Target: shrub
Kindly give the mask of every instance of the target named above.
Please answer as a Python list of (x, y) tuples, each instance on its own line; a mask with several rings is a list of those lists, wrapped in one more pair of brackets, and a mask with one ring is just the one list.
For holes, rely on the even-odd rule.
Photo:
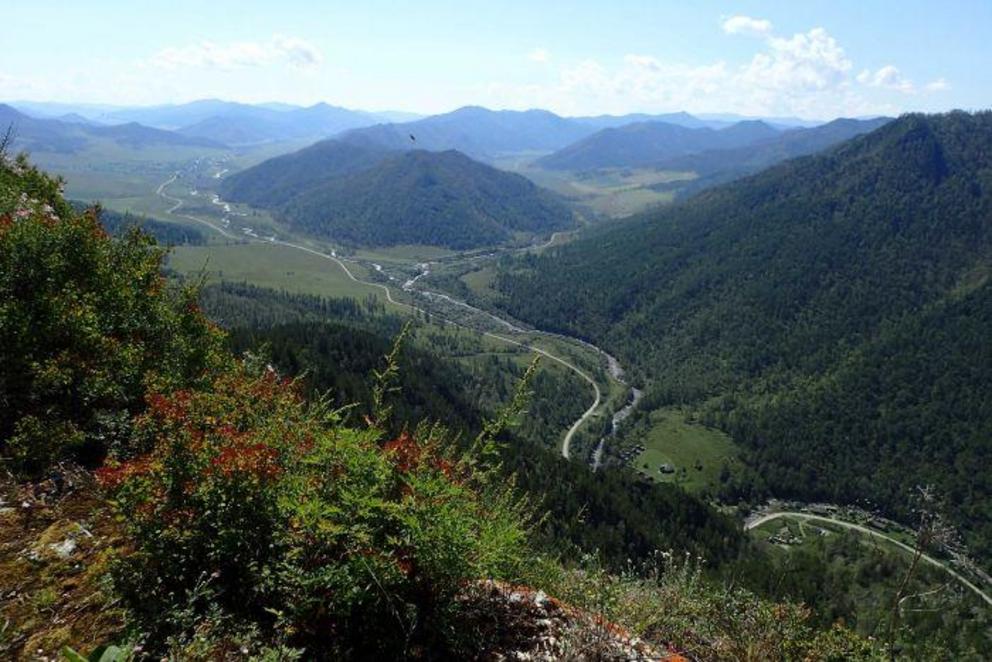
[(482, 577), (515, 578), (526, 555), (526, 508), (507, 487), (489, 482), (477, 455), (460, 455), (440, 427), (423, 425), (387, 440), (377, 427), (349, 429), (321, 402), (306, 404), (294, 385), (267, 369), (258, 374), (240, 365), (215, 379), (208, 389), (150, 393), (147, 410), (136, 422), (134, 446), (145, 450), (134, 458), (102, 468), (97, 476), (114, 497), (137, 550), (118, 564), (116, 584), (154, 641), (186, 636), (211, 608), (258, 626), (263, 632), (288, 634), (290, 643), (318, 651), (346, 652), (359, 641), (364, 655), (376, 650), (393, 654), (413, 645), (448, 646), (456, 595), (466, 580)]
[(193, 290), (170, 291), (160, 273), (164, 252), (150, 238), (136, 231), (119, 240), (109, 238), (100, 225), (98, 208), (78, 215), (61, 197), (60, 182), (29, 166), (23, 157), (12, 161), (0, 155), (0, 453), (8, 457), (21, 475), (38, 475), (54, 460), (70, 456), (97, 464), (107, 449), (126, 440), (129, 416), (140, 410), (148, 385), (169, 389), (196, 383), (207, 370), (222, 362), (220, 335), (198, 311)]
[(866, 662), (890, 659), (886, 647), (876, 641), (863, 638), (838, 623), (829, 630), (818, 630), (810, 620), (810, 610), (801, 604), (772, 602), (744, 589), (708, 580), (704, 577), (701, 561), (686, 554), (682, 559), (670, 552), (660, 552), (641, 565), (615, 575), (607, 572), (595, 557), (586, 557), (579, 568), (547, 574), (547, 589), (562, 600), (597, 614), (606, 629), (612, 624), (622, 625), (634, 635), (661, 647), (667, 647), (693, 659), (720, 661), (768, 661), (805, 660), (811, 662), (861, 660)]

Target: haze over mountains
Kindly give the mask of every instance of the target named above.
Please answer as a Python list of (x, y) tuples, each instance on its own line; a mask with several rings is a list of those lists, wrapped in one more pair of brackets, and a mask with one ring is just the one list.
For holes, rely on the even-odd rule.
[(447, 113), (400, 124), (383, 124), (348, 131), (339, 137), (343, 141), (392, 149), (425, 149), (434, 150), (457, 149), (475, 158), (489, 160), (501, 155), (528, 152), (538, 153), (560, 150), (602, 131), (627, 131), (634, 133), (642, 126), (671, 131), (679, 135), (695, 136), (696, 151), (718, 147), (736, 146), (775, 134), (776, 130), (758, 119), (733, 123), (704, 121), (684, 112), (659, 115), (634, 114), (618, 116), (562, 117), (545, 110), (511, 111), (495, 111), (480, 107), (469, 106)]
[(691, 128), (723, 129), (737, 123), (718, 119), (704, 120), (683, 112), (654, 115), (639, 113), (618, 116), (562, 117), (543, 110), (513, 111), (493, 111), (481, 107), (467, 106), (448, 113), (426, 117), (400, 111), (374, 112), (349, 109), (320, 103), (307, 107), (276, 103), (248, 104), (212, 99), (205, 99), (182, 104), (138, 107), (30, 102), (14, 102), (9, 105), (23, 114), (39, 121), (52, 120), (85, 125), (111, 125), (134, 123), (195, 138), (203, 138), (232, 147), (248, 147), (267, 143), (313, 141), (341, 134), (340, 139), (353, 143), (395, 149), (459, 150), (475, 158), (486, 160), (508, 153), (549, 152), (563, 148), (602, 129), (621, 127), (640, 122), (661, 123)]
[(302, 107), (285, 104), (264, 104), (254, 105), (211, 99), (182, 104), (127, 108), (114, 108), (32, 103), (16, 104), (25, 112), (41, 119), (61, 119), (71, 115), (77, 121), (101, 125), (112, 125), (124, 123), (138, 123), (149, 127), (173, 131), (191, 137), (202, 137), (231, 146), (242, 146), (284, 141), (318, 140), (352, 128), (408, 117), (405, 113), (388, 113), (380, 114), (337, 107), (322, 103), (307, 107)]
[(634, 167), (652, 165), (670, 158), (710, 150), (740, 147), (776, 137), (780, 132), (762, 121), (745, 121), (717, 130), (707, 127), (692, 128), (671, 123), (651, 121), (634, 123), (615, 128), (607, 128), (538, 160), (537, 164), (545, 168), (561, 170), (587, 170), (611, 167)]
[(132, 149), (149, 146), (169, 146), (222, 148), (223, 144), (208, 138), (185, 135), (141, 125), (133, 122), (110, 126), (97, 125), (80, 121), (32, 118), (7, 105), (0, 104), (0, 126), (13, 128), (15, 147), (33, 152), (74, 153), (96, 142), (110, 142), (119, 146)]

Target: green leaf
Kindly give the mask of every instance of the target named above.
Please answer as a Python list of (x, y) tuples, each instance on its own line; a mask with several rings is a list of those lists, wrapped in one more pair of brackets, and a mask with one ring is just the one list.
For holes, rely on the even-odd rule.
[(125, 658), (123, 650), (116, 646), (111, 645), (97, 648), (93, 652), (89, 657), (90, 662), (122, 662)]
[(63, 656), (70, 662), (87, 662), (86, 658), (85, 658), (71, 648), (66, 645), (62, 650)]

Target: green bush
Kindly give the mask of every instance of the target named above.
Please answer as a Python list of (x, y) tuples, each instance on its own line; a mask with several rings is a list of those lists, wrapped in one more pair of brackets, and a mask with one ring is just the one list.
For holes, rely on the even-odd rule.
[(21, 475), (37, 475), (55, 460), (70, 456), (97, 464), (107, 449), (126, 440), (129, 417), (142, 408), (143, 396), (150, 385), (173, 388), (196, 383), (208, 369), (222, 362), (220, 335), (198, 311), (193, 290), (171, 291), (160, 273), (164, 252), (148, 237), (136, 231), (119, 240), (110, 239), (102, 228), (96, 209), (78, 215), (61, 197), (60, 182), (29, 166), (23, 157), (12, 161), (0, 155), (0, 451)]
[(741, 588), (704, 579), (701, 560), (661, 551), (642, 565), (617, 574), (606, 572), (595, 557), (586, 557), (578, 569), (547, 573), (546, 589), (562, 600), (598, 616), (601, 624), (621, 624), (633, 635), (660, 646), (665, 646), (691, 659), (719, 661), (772, 661), (803, 660), (810, 662), (877, 661), (891, 659), (885, 646), (874, 640), (863, 638), (839, 623), (827, 630), (818, 629), (811, 620), (811, 611), (802, 604), (773, 602)]
[(454, 598), (466, 581), (482, 577), (517, 578), (526, 555), (526, 508), (507, 487), (490, 484), (477, 456), (456, 454), (441, 428), (425, 426), (387, 441), (377, 427), (349, 430), (326, 405), (305, 403), (293, 383), (278, 378), (270, 369), (255, 375), (244, 365), (219, 376), (206, 390), (153, 393), (135, 427), (135, 446), (148, 450), (127, 462), (109, 464), (97, 476), (114, 497), (135, 545), (135, 552), (120, 561), (116, 572), (117, 588), (154, 641), (182, 641), (212, 608), (311, 650), (347, 652), (360, 643), (364, 655), (376, 650), (393, 655), (411, 645), (447, 646), (453, 639)]

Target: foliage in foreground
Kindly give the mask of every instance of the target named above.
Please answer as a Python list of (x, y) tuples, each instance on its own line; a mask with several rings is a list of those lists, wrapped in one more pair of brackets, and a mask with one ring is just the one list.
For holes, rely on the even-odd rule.
[(687, 554), (681, 558), (669, 552), (658, 552), (645, 562), (620, 573), (606, 572), (594, 557), (587, 557), (577, 570), (552, 569), (547, 573), (548, 589), (562, 600), (600, 615), (601, 622), (619, 624), (637, 636), (697, 660), (733, 661), (805, 660), (810, 662), (890, 659), (879, 642), (860, 637), (838, 623), (828, 629), (818, 629), (811, 620), (809, 610), (801, 604), (771, 602), (745, 589), (727, 584), (714, 584), (704, 578), (701, 560)]
[(343, 428), (337, 413), (318, 403), (306, 403), (293, 385), (267, 370), (256, 375), (243, 366), (216, 379), (207, 390), (150, 394), (148, 411), (137, 420), (135, 435), (145, 454), (100, 470), (98, 477), (116, 501), (137, 549), (116, 568), (117, 587), (153, 640), (181, 642), (211, 610), (219, 610), (238, 621), (313, 650), (369, 655), (375, 652), (398, 654), (415, 644), (447, 647), (452, 639), (448, 619), (454, 597), (464, 582), (479, 577), (516, 578), (526, 554), (526, 508), (507, 488), (489, 484), (475, 454), (455, 455), (441, 428), (427, 425), (387, 440), (376, 425), (366, 429)]
[(194, 383), (220, 359), (220, 335), (199, 311), (193, 290), (171, 291), (160, 272), (164, 253), (150, 238), (136, 231), (115, 242), (108, 239), (96, 211), (77, 213), (61, 198), (60, 183), (29, 165), (23, 157), (10, 161), (0, 155), (0, 451), (22, 475), (38, 475), (53, 461), (69, 457), (97, 463), (108, 449), (126, 440), (129, 417), (141, 409), (143, 394), (150, 385), (173, 388)]

